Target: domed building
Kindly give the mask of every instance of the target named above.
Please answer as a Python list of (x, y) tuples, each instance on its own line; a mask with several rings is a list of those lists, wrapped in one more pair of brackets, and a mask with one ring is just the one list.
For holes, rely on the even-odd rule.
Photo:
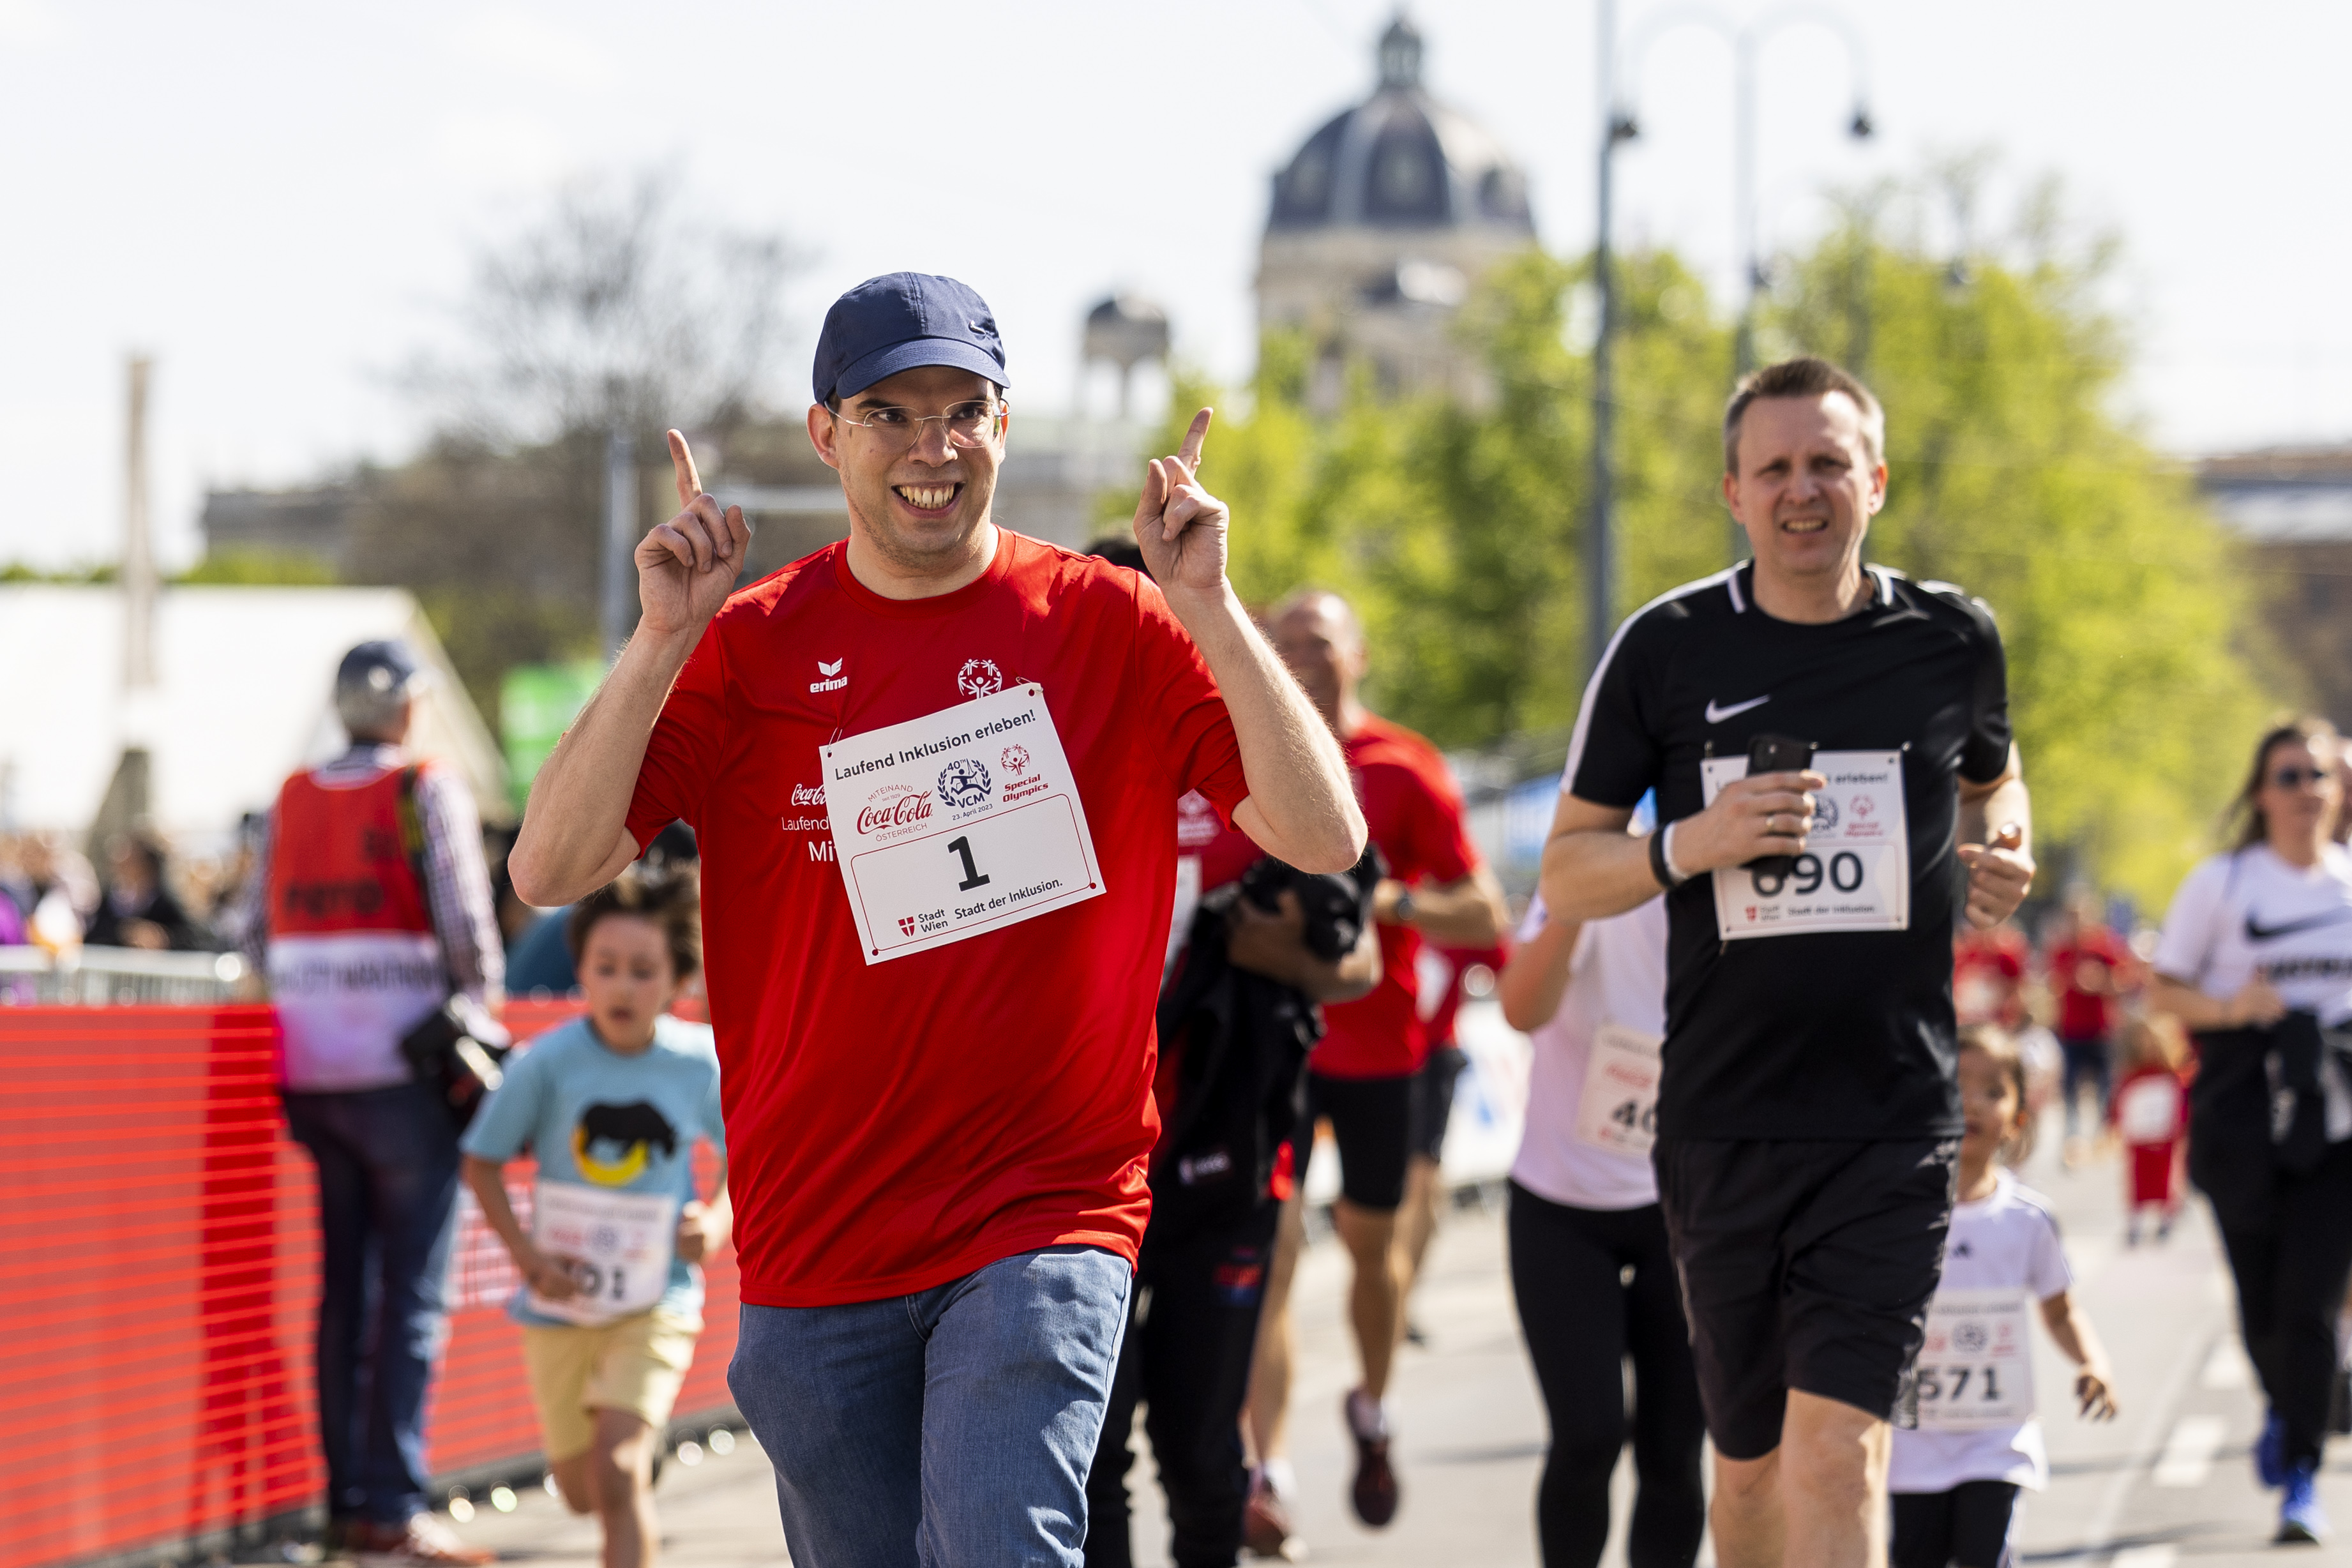
[(1483, 374), (1452, 339), (1451, 320), (1470, 289), (1490, 266), (1536, 242), (1523, 174), (1496, 141), (1470, 119), (1433, 100), (1422, 87), (1423, 42), (1419, 32), (1400, 14), (1377, 47), (1379, 85), (1372, 97), (1319, 127), (1276, 177), (1257, 280), (1260, 327), (1304, 329), (1316, 347), (1312, 398), (1319, 408), (1337, 406), (1350, 362), (1366, 362), (1384, 394), (1444, 388), (1475, 400), (1485, 391)]

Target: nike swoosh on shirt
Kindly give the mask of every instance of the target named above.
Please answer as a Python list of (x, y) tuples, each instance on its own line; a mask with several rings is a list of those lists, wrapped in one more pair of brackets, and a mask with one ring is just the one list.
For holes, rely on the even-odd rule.
[(2337, 910), (2267, 927), (2261, 925), (2256, 916), (2250, 912), (2244, 922), (2245, 936), (2252, 942), (2263, 942), (2301, 931), (2337, 923), (2352, 917), (2352, 910)]
[(1771, 698), (1768, 695), (1728, 706), (1720, 706), (1711, 700), (1705, 710), (1706, 723), (1713, 725), (1769, 702)]

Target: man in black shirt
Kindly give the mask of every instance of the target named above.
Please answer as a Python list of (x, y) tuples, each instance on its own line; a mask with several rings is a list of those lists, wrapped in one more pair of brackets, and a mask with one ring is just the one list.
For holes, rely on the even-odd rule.
[[(1754, 549), (1753, 561), (1659, 598), (1621, 626), (1586, 690), (1541, 879), (1555, 919), (1604, 918), (1670, 889), (1668, 1019), (1654, 1153), (1718, 1460), (1712, 1523), (1724, 1568), (1884, 1563), (1890, 1419), (1910, 1418), (1912, 1366), (1939, 1272), (1959, 1131), (1949, 959), (1955, 904), (1983, 927), (2012, 912), (2032, 880), (2029, 805), (2010, 730), (2002, 648), (1989, 610), (1948, 584), (1916, 584), (1861, 559), (1869, 520), (1884, 503), (1883, 416), (1867, 389), (1827, 362), (1801, 358), (1755, 373), (1727, 408), (1725, 497)], [(1751, 740), (1767, 734), (1812, 744), (1810, 767), (1745, 777)], [(1635, 803), (1654, 787), (1662, 829), (1643, 838), (1624, 833)]]

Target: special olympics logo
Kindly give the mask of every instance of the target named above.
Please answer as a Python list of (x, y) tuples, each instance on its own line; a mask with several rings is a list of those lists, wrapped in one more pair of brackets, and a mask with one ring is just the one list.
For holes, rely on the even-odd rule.
[(1016, 744), (1005, 748), (1001, 753), (1001, 763), (1008, 773), (1016, 774), (1025, 772), (1030, 765), (1031, 758), (1025, 748)]
[(949, 763), (939, 775), (937, 792), (940, 799), (951, 808), (961, 809), (980, 805), (987, 799), (992, 787), (991, 776), (983, 764), (974, 759), (959, 757)]
[(1853, 809), (1857, 817), (1867, 817), (1872, 815), (1875, 808), (1871, 796), (1867, 795), (1861, 795), (1855, 802)]
[(1834, 798), (1824, 794), (1817, 796), (1814, 813), (1815, 819), (1813, 832), (1820, 834), (1825, 834), (1834, 829), (1840, 822), (1840, 810)]
[(1980, 1353), (1990, 1346), (1990, 1337), (1983, 1324), (1972, 1322), (1962, 1322), (1955, 1327), (1953, 1333), (1953, 1345), (1956, 1350), (1964, 1353)]
[(998, 666), (992, 660), (984, 658), (971, 658), (963, 664), (957, 679), (958, 689), (969, 698), (977, 699), (1002, 690), (1003, 679)]

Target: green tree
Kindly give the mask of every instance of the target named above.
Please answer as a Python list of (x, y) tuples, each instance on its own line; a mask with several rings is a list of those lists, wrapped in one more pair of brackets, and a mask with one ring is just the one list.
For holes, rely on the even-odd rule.
[(1867, 355), (1863, 370), (1888, 410), (1889, 504), (1872, 531), (1871, 556), (1923, 578), (1958, 582), (1996, 611), (2008, 655), (2011, 707), (2046, 861), (2160, 906), (2189, 862), (2210, 847), (2210, 831), (2266, 709), (2259, 670), (2243, 650), (2253, 606), (2232, 541), (2203, 508), (2188, 479), (2110, 413), (2126, 362), (2126, 336), (2095, 296), (2113, 251), (2098, 244), (2068, 250), (2045, 203), (2032, 210), (2014, 258), (1979, 255), (1957, 265), (1851, 224), (1801, 260), (1772, 324), (1785, 341), (1837, 357)]
[(332, 586), (338, 580), (331, 567), (314, 555), (257, 548), (240, 547), (211, 550), (194, 566), (172, 580), (178, 584)]
[[(2113, 247), (2067, 244), (2053, 197), (2031, 203), (2016, 240), (1958, 263), (1880, 228), (1885, 193), (1787, 268), (1763, 324), (1768, 353), (1813, 352), (1854, 363), (1888, 408), (1891, 504), (1874, 526), (1869, 556), (1923, 578), (1956, 581), (1993, 605), (2008, 647), (2011, 704), (2051, 881), (2078, 873), (2158, 903), (2200, 853), (2263, 710), (2255, 618), (2234, 548), (2179, 472), (2113, 413), (2128, 338), (2097, 295)], [(1338, 412), (1318, 418), (1306, 400), (1307, 343), (1270, 334), (1244, 407), (1221, 406), (1202, 477), (1234, 507), (1234, 576), (1245, 599), (1263, 605), (1306, 583), (1350, 594), (1372, 634), (1374, 705), (1448, 746), (1477, 747), (1561, 731), (1572, 719), (1583, 679), (1580, 543), (1589, 513), (1590, 360), (1568, 331), (1590, 269), (1530, 251), (1485, 279), (1459, 323), (1493, 390), (1481, 403), (1381, 398), (1359, 374)], [(1669, 253), (1621, 258), (1617, 349), (1617, 616), (1729, 562), (1732, 532), (1720, 496), (1720, 413), (1731, 382), (1731, 334), (1693, 275)], [(1197, 376), (1181, 376), (1157, 450), (1172, 450), (1191, 410), (1218, 395)], [(1110, 503), (1123, 520), (1133, 492)]]

